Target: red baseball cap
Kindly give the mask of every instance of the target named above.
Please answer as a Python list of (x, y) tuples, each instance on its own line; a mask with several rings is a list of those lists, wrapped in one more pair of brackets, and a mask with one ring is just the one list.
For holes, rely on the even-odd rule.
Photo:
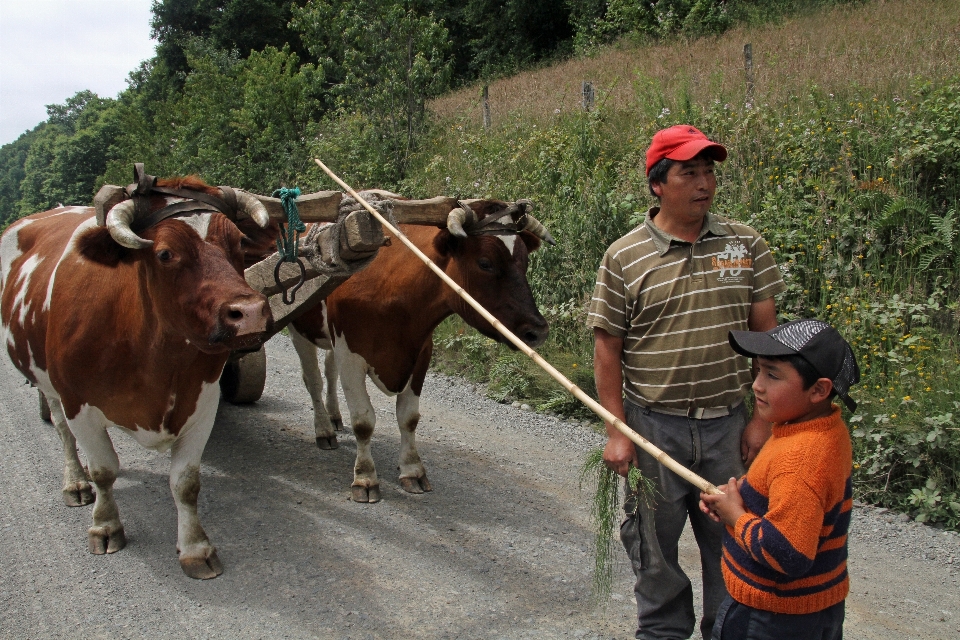
[(727, 156), (727, 151), (725, 147), (708, 139), (706, 135), (691, 125), (677, 125), (661, 130), (654, 134), (651, 145), (648, 149), (646, 155), (646, 172), (647, 176), (656, 163), (665, 158), (678, 161), (686, 161), (692, 159), (704, 150), (709, 149), (714, 160), (723, 162)]

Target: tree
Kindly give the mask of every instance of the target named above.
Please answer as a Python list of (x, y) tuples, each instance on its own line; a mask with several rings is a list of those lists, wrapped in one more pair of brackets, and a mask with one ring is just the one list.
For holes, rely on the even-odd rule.
[(60, 205), (90, 205), (97, 181), (104, 172), (113, 153), (118, 131), (114, 100), (101, 98), (89, 91), (80, 91), (63, 104), (47, 105), (48, 119), (46, 124), (38, 128), (36, 136), (24, 160), (24, 177), (20, 184), (21, 195), (17, 208), (22, 215), (51, 208)]
[(449, 87), (450, 67), (448, 31), (431, 15), (419, 15), (414, 3), (395, 0), (361, 0), (348, 3), (335, 0), (311, 0), (301, 9), (294, 9), (292, 24), (300, 33), (309, 50), (323, 68), (332, 105), (340, 115), (363, 114), (373, 132), (370, 141), (380, 146), (383, 161), (393, 167), (396, 178), (402, 178), (417, 138), (426, 124), (425, 101)]
[(25, 176), (24, 165), (29, 152), (37, 137), (38, 133), (46, 124), (41, 124), (32, 130), (23, 134), (15, 141), (0, 147), (0, 229), (19, 217), (20, 211), (18, 204), (21, 198), (21, 183)]
[(208, 38), (215, 48), (238, 52), (241, 57), (247, 57), (251, 51), (260, 51), (269, 45), (281, 50), (286, 44), (302, 58), (306, 54), (297, 32), (289, 28), (292, 6), (304, 5), (304, 0), (153, 0), (152, 36), (158, 39), (157, 55), (164, 71), (182, 80), (189, 71), (186, 48), (191, 38)]

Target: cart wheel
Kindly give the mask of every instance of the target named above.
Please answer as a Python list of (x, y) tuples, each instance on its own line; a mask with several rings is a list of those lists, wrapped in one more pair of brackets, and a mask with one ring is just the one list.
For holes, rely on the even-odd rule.
[(39, 413), (42, 420), (49, 423), (52, 423), (51, 411), (47, 400), (45, 396), (42, 391), (38, 390), (39, 402)]
[(253, 403), (260, 398), (264, 389), (266, 377), (266, 357), (265, 350), (261, 347), (258, 351), (245, 354), (237, 359), (231, 357), (224, 368), (220, 381), (220, 386), (223, 399), (234, 404)]

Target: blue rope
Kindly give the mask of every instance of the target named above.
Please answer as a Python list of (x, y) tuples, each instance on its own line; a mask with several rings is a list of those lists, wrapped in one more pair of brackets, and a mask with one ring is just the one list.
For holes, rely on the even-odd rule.
[(284, 223), (279, 223), (280, 235), (277, 241), (277, 247), (282, 260), (289, 262), (296, 262), (298, 258), (298, 246), (299, 234), (305, 231), (306, 227), (300, 218), (296, 202), (301, 193), (298, 187), (292, 188), (281, 188), (274, 191), (271, 197), (279, 197), (286, 216), (289, 227), (285, 230)]

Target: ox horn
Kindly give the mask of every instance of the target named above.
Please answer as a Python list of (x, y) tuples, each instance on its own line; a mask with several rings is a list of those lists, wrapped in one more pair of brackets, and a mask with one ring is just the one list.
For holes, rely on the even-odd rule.
[(526, 223), (521, 231), (529, 231), (552, 246), (556, 246), (556, 241), (542, 223), (529, 213), (533, 208), (533, 203), (527, 199), (522, 199), (515, 203), (523, 209)]
[(246, 215), (255, 221), (257, 225), (263, 228), (267, 226), (270, 220), (268, 211), (261, 201), (256, 196), (241, 190), (235, 190), (237, 198), (237, 204), (238, 212)]
[(154, 245), (153, 241), (141, 238), (131, 230), (131, 225), (135, 216), (135, 203), (133, 199), (124, 201), (111, 208), (106, 217), (106, 226), (112, 238), (120, 245), (132, 249), (143, 249)]
[(458, 202), (459, 207), (451, 210), (448, 215), (447, 220), (447, 229), (455, 236), (462, 238), (467, 238), (468, 234), (463, 227), (469, 227), (477, 222), (477, 217), (475, 213), (469, 206), (462, 202)]

